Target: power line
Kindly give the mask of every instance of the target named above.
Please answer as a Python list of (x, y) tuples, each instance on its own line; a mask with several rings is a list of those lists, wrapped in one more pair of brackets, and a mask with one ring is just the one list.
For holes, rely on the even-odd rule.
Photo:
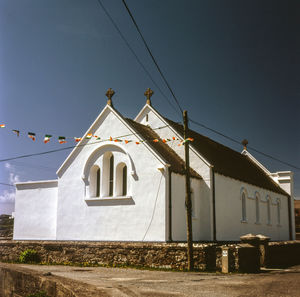
[(123, 33), (121, 31), (116, 23), (112, 17), (106, 9), (100, 0), (97, 0), (102, 9), (113, 25), (122, 39), (133, 55), (139, 64), (148, 76), (152, 82), (157, 88), (161, 94), (167, 101), (177, 114), (181, 116), (181, 115), (176, 108), (171, 102), (158, 85), (153, 78), (150, 73), (146, 68), (137, 55), (133, 49), (130, 45)]
[[(242, 145), (241, 142), (214, 129), (210, 128), (207, 126), (192, 119), (188, 119), (194, 124), (200, 126), (221, 136), (227, 139), (240, 145)], [(255, 148), (248, 145), (247, 148), (256, 152), (264, 156), (274, 160), (288, 166), (298, 170), (300, 170), (300, 168), (287, 162), (281, 160), (268, 154), (258, 150)]]
[(138, 25), (135, 20), (130, 10), (125, 1), (126, 0), (122, 0), (123, 3), (127, 11), (131, 18), (131, 19), (135, 26), (145, 46), (155, 65), (160, 74), (168, 88), (172, 95), (177, 105), (181, 112), (182, 115), (183, 111), (183, 110), (173, 91), (163, 73), (159, 66), (150, 49), (140, 30)]
[[(141, 31), (130, 10), (128, 6), (125, 1), (126, 0), (122, 0), (123, 3), (129, 15), (139, 34), (145, 46), (155, 65), (158, 70), (172, 95), (178, 106), (182, 113), (182, 109), (173, 91), (161, 70), (148, 45)], [(211, 128), (192, 119), (189, 119), (191, 122), (202, 127), (215, 133), (233, 142), (237, 143), (241, 146), (241, 142), (216, 130)], [(300, 168), (291, 164), (274, 157), (268, 154), (262, 152), (252, 147), (248, 146), (249, 149), (251, 149), (256, 152), (274, 160), (298, 170), (300, 170)]]

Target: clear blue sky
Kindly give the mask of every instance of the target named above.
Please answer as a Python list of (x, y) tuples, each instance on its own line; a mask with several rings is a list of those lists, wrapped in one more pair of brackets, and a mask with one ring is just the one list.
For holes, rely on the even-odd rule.
[[(126, 0), (153, 52), (184, 109), (188, 110), (190, 117), (210, 127), (239, 140), (247, 138), (251, 146), (300, 168), (300, 99), (300, 43), (299, 39), (300, 25), (300, 1), (272, 1), (190, 0), (152, 0), (146, 1)], [(163, 115), (177, 121), (182, 120), (161, 94), (142, 69), (124, 43), (96, 0), (0, 0), (0, 124), (5, 123), (7, 128), (0, 130), (0, 159), (60, 148), (71, 144), (59, 144), (56, 139), (47, 144), (42, 143), (44, 134), (81, 137), (106, 104), (105, 92), (110, 87), (116, 91), (113, 101), (115, 106), (124, 116), (134, 118), (145, 103), (144, 90), (149, 87), (154, 90), (153, 105)], [(31, 180), (54, 179), (56, 171), (70, 151), (0, 163), (0, 182), (8, 183)], [(102, 0), (103, 4), (112, 16), (156, 82), (171, 101), (171, 96), (150, 59), (121, 1)], [(300, 171), (252, 152), (270, 171), (293, 170), (295, 175), (295, 194), (300, 197)], [(242, 147), (208, 131), (191, 124), (191, 128), (240, 152)], [(13, 188), (0, 185), (0, 202), (13, 201)], [(33, 142), (27, 136), (28, 131), (37, 133), (37, 141)], [(21, 131), (20, 138), (12, 133), (13, 128)]]

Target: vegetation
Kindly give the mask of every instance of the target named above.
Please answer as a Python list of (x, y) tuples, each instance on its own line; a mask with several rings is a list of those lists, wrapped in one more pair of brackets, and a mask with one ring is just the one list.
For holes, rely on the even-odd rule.
[(13, 232), (13, 227), (14, 219), (11, 218), (11, 216), (2, 214), (4, 215), (0, 215), (0, 237), (11, 238), (12, 238)]
[(36, 293), (27, 295), (26, 297), (50, 297), (45, 293), (47, 292), (41, 291), (37, 292)]
[(40, 258), (36, 250), (32, 249), (28, 249), (22, 252), (21, 253), (19, 257), (19, 262), (24, 263), (38, 263), (40, 262)]

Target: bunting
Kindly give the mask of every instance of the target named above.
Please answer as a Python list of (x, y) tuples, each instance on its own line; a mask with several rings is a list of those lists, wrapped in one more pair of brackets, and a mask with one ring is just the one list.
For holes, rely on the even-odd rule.
[(52, 135), (46, 134), (44, 138), (44, 143), (48, 143), (49, 142), (51, 137), (52, 137)]
[(36, 134), (31, 132), (28, 132), (28, 137), (32, 139), (34, 142), (36, 139)]
[(19, 138), (20, 132), (19, 130), (18, 130), (12, 130), (12, 132), (14, 132)]
[(60, 144), (67, 143), (66, 138), (64, 136), (60, 136), (59, 135), (58, 140)]
[[(126, 136), (118, 137), (114, 138), (111, 136), (107, 139), (102, 139), (100, 136), (96, 135), (91, 134), (93, 133), (88, 133), (85, 138), (86, 139), (90, 139), (94, 138), (95, 140), (110, 141), (118, 143), (118, 142), (122, 142), (126, 144), (133, 142), (137, 145), (138, 145), (144, 142), (152, 141), (156, 143), (161, 142), (166, 143), (172, 141), (180, 141), (179, 145), (177, 146), (181, 146), (188, 142), (190, 142), (194, 141), (194, 139), (190, 137), (186, 138), (187, 139), (182, 140), (173, 136), (169, 138), (155, 138), (151, 140), (142, 140), (134, 141), (136, 140), (121, 139)], [(53, 136), (49, 134), (45, 134), (43, 141), (45, 144), (49, 142)], [(58, 142), (61, 144), (67, 143), (66, 137), (64, 136), (58, 136)], [(32, 139), (34, 141), (36, 141), (36, 134), (32, 132), (28, 132), (28, 137)], [(72, 137), (72, 140), (73, 138), (76, 143), (78, 143), (84, 138), (80, 137)], [(19, 138), (20, 134), (20, 130), (13, 129), (12, 132), (16, 134)], [(7, 126), (4, 124), (0, 124), (0, 128), (4, 128)]]

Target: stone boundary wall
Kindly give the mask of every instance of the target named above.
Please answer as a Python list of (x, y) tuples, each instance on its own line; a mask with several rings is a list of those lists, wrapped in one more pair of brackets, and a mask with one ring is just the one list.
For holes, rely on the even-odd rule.
[(288, 241), (284, 242), (270, 242), (268, 246), (267, 266), (271, 267), (282, 267), (295, 265), (300, 264), (300, 241)]
[(42, 274), (32, 270), (20, 267), (16, 267), (19, 265), (0, 263), (0, 296), (12, 296), (17, 297), (26, 296), (43, 292), (52, 297), (84, 297), (88, 296), (99, 297), (106, 297), (110, 296), (101, 289), (96, 288), (95, 286), (86, 284), (61, 277), (57, 276), (43, 276)]
[[(187, 268), (187, 247), (186, 243), (168, 243), (114, 242), (85, 242), (41, 241), (0, 241), (0, 261), (5, 262), (13, 262), (18, 261), (20, 253), (27, 249), (33, 249), (37, 251), (42, 262), (52, 264), (71, 264), (92, 265), (127, 266), (161, 268), (183, 270)], [(216, 243), (204, 243), (200, 244), (194, 243), (194, 268), (203, 271), (222, 271), (222, 247)], [(230, 252), (230, 262), (229, 260), (230, 271), (253, 272), (257, 271), (257, 249), (249, 244), (228, 244)]]

